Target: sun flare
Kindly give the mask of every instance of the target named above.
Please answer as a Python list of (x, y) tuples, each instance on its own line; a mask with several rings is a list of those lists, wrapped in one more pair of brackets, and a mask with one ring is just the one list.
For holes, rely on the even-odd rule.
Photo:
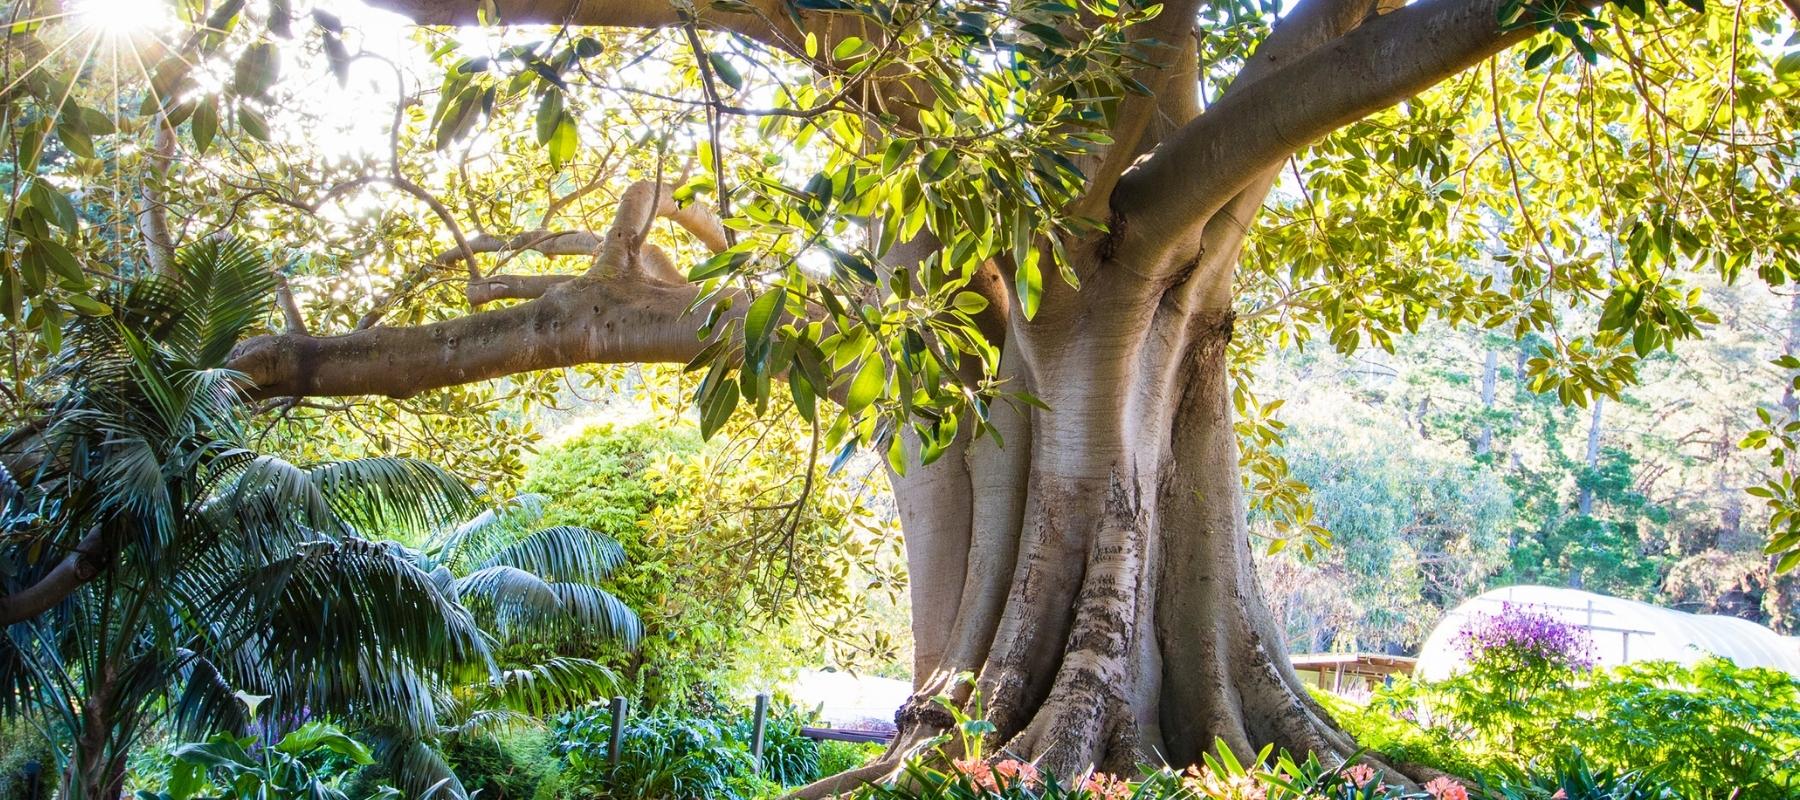
[(160, 0), (78, 0), (71, 5), (74, 15), (81, 24), (114, 37), (128, 37), (150, 33), (165, 26), (169, 22), (168, 7)]

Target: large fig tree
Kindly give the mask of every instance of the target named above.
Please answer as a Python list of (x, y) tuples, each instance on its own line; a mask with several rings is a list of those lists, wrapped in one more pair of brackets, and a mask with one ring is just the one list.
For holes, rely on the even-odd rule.
[[(897, 712), (901, 735), (888, 759), (813, 788), (824, 793), (893, 767), (895, 755), (952, 724), (934, 696), (981, 704), (1005, 750), (1060, 773), (1195, 761), (1218, 740), (1245, 754), (1265, 744), (1342, 760), (1357, 750), (1301, 686), (1256, 584), (1246, 505), (1304, 520), (1270, 452), (1266, 406), (1234, 383), (1233, 365), (1262, 349), (1320, 334), (1345, 351), (1438, 324), (1476, 323), (1545, 343), (1527, 366), (1536, 387), (1582, 404), (1631, 380), (1636, 359), (1698, 333), (1711, 314), (1683, 279), (1698, 263), (1730, 280), (1747, 271), (1779, 284), (1796, 268), (1793, 187), (1796, 64), (1778, 60), (1793, 19), (1772, 2), (1709, 10), (1567, 0), (1299, 0), (1290, 4), (1111, 0), (371, 0), (421, 26), (465, 26), (420, 37), (423, 42), (485, 29), (501, 43), (480, 54), (447, 43), (429, 49), (442, 74), (426, 92), (402, 83), (392, 118), (392, 151), (349, 170), (336, 163), (310, 174), (226, 169), (299, 137), (266, 122), (282, 53), (312, 46), (338, 74), (386, 71), (336, 16), (297, 17), (290, 2), (190, 8), (191, 27), (147, 69), (138, 135), (127, 260), (152, 271), (182, 237), (268, 231), (269, 218), (306, 217), (362, 191), (416, 206), (440, 252), (407, 256), (376, 292), (331, 300), (283, 295), (278, 324), (233, 354), (250, 396), (289, 409), (324, 398), (409, 397), (588, 364), (686, 363), (703, 430), (780, 405), (813, 424), (826, 463), (863, 447), (884, 454), (892, 471), (911, 575), (916, 696)], [(622, 140), (643, 152), (588, 172), (621, 112), (681, 121), (678, 135)], [(322, 244), (299, 235), (293, 245), (382, 258), (382, 237)], [(14, 307), (84, 303), (21, 281)], [(599, 225), (560, 212), (606, 198)], [(481, 177), (500, 161), (520, 164), (513, 181)], [(80, 115), (44, 131), (84, 136)]]

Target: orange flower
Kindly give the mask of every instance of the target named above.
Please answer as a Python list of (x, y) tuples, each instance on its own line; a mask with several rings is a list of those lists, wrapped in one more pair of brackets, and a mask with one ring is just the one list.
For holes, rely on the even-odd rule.
[(1089, 775), (1081, 787), (1090, 794), (1094, 800), (1130, 800), (1132, 792), (1129, 783), (1121, 779), (1105, 773), (1096, 772)]

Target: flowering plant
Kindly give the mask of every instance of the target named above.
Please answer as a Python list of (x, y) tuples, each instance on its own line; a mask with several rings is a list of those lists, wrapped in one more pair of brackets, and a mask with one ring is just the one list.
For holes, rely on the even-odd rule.
[(1092, 771), (1065, 785), (1030, 763), (1006, 756), (993, 760), (966, 758), (949, 760), (949, 770), (934, 769), (927, 760), (912, 760), (893, 781), (866, 787), (855, 796), (860, 800), (1470, 800), (1468, 789), (1452, 779), (1440, 778), (1416, 792), (1389, 783), (1382, 772), (1361, 762), (1329, 768), (1313, 757), (1301, 762), (1267, 747), (1253, 760), (1241, 763), (1222, 742), (1201, 763), (1179, 771), (1168, 768), (1149, 770), (1139, 779)]
[(1477, 614), (1465, 623), (1454, 640), (1470, 663), (1478, 669), (1485, 667), (1512, 670), (1583, 670), (1592, 668), (1596, 663), (1592, 638), (1584, 629), (1566, 623), (1550, 613), (1506, 602), (1497, 615)]

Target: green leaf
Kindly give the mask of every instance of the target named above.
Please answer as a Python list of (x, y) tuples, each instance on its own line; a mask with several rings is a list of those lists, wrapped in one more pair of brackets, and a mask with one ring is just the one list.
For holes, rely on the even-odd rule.
[(975, 315), (986, 309), (989, 304), (986, 298), (976, 292), (964, 291), (957, 294), (953, 301), (953, 305), (956, 310), (969, 315)]
[(374, 763), (370, 748), (350, 736), (337, 726), (318, 720), (312, 720), (291, 731), (276, 744), (275, 750), (291, 755), (302, 755), (322, 749), (348, 758), (357, 764), (366, 765)]
[(70, 233), (76, 232), (79, 224), (78, 215), (72, 203), (60, 192), (39, 177), (32, 180), (27, 196), (28, 201), (54, 224)]
[(709, 390), (701, 399), (701, 434), (703, 439), (709, 439), (728, 421), (738, 405), (740, 395), (738, 382), (723, 378), (724, 366), (716, 366), (702, 385), (707, 385)]
[(1554, 55), (1557, 48), (1554, 40), (1542, 45), (1533, 50), (1527, 57), (1523, 67), (1528, 70), (1533, 69), (1541, 65)]
[(779, 322), (787, 293), (783, 287), (759, 295), (752, 303), (746, 313), (745, 324), (746, 350), (753, 353), (760, 353), (766, 347), (769, 337)]
[(109, 305), (84, 294), (71, 294), (65, 297), (66, 302), (78, 313), (88, 316), (107, 316), (112, 313), (112, 309)]
[(745, 243), (738, 246), (716, 254), (689, 269), (688, 280), (696, 282), (706, 280), (727, 273), (748, 262), (751, 253), (746, 249), (749, 243)]
[(191, 132), (194, 139), (197, 153), (203, 155), (208, 151), (216, 136), (219, 125), (219, 117), (215, 98), (209, 96), (200, 99), (190, 119)]
[(1026, 250), (1023, 258), (1019, 258), (1015, 273), (1015, 287), (1023, 314), (1027, 320), (1033, 319), (1038, 309), (1043, 291), (1043, 276), (1037, 255), (1038, 251), (1033, 247)]
[(60, 243), (48, 240), (35, 240), (28, 245), (28, 250), (34, 249), (41, 254), (46, 265), (53, 271), (63, 278), (79, 284), (86, 284), (86, 277), (76, 256)]
[(878, 355), (872, 354), (866, 358), (850, 384), (845, 405), (846, 411), (852, 416), (867, 407), (880, 396), (886, 384), (886, 365)]
[(246, 97), (266, 98), (268, 91), (276, 82), (279, 72), (280, 56), (273, 43), (261, 42), (249, 47), (235, 65), (232, 88), (236, 94)]
[(913, 140), (900, 138), (896, 138), (889, 141), (884, 151), (881, 168), (883, 173), (891, 173), (897, 170), (911, 155), (914, 150), (915, 144)]
[(940, 148), (929, 152), (921, 159), (919, 170), (920, 180), (928, 183), (940, 181), (950, 176), (956, 169), (957, 161), (955, 152), (949, 148)]
[(832, 50), (832, 59), (842, 61), (850, 59), (862, 53), (868, 46), (864, 40), (855, 36), (849, 36), (840, 41)]
[(716, 52), (710, 52), (707, 57), (715, 75), (733, 90), (738, 90), (743, 87), (744, 79), (733, 63), (726, 56)]
[(572, 119), (565, 114), (557, 125), (548, 143), (548, 149), (553, 167), (559, 168), (573, 159), (578, 147), (578, 133)]
[(177, 760), (170, 765), (170, 776), (166, 790), (170, 800), (188, 800), (206, 787), (205, 770), (200, 764)]
[(788, 370), (790, 389), (796, 409), (802, 418), (808, 422), (816, 422), (816, 395), (811, 384), (797, 364)]
[(541, 145), (547, 145), (552, 140), (563, 117), (564, 100), (562, 92), (553, 88), (545, 92), (539, 103), (535, 116), (535, 127), (537, 142)]
[(255, 110), (247, 107), (239, 107), (236, 112), (238, 122), (244, 133), (252, 138), (266, 142), (270, 139), (269, 127), (263, 116)]

